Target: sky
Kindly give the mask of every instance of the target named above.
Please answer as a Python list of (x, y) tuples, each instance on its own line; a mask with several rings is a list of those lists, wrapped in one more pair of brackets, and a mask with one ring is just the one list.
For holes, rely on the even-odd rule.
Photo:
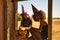
[[(17, 7), (17, 12), (20, 13), (22, 12), (21, 5), (25, 6), (24, 7), (25, 12), (27, 12), (31, 17), (33, 14), (31, 3), (32, 4), (39, 10), (41, 10), (45, 11), (47, 19), (48, 17), (48, 0), (29, 0), (27, 1), (21, 1), (17, 2), (18, 6)], [(60, 10), (59, 12), (60, 8), (60, 4), (59, 6), (60, 2), (60, 0), (53, 0), (53, 5), (52, 10), (53, 8), (52, 13), (52, 17), (59, 17), (60, 19)]]

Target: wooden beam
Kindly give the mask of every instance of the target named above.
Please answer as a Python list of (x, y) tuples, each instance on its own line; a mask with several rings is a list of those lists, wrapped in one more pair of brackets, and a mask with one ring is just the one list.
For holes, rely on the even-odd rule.
[(3, 40), (3, 24), (4, 26), (3, 21), (3, 2), (4, 1), (0, 0), (0, 40)]
[(20, 1), (28, 1), (26, 0), (17, 0)]
[(6, 0), (2, 0), (3, 2), (3, 40), (7, 40), (7, 5)]
[(52, 0), (48, 0), (48, 40), (52, 40)]

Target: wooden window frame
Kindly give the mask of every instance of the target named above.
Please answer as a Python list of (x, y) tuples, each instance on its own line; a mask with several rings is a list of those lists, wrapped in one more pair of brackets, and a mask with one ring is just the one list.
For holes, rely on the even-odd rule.
[[(48, 40), (52, 40), (52, 0), (48, 0)], [(2, 14), (3, 18), (3, 40), (7, 40), (7, 21), (10, 21), (8, 20), (7, 19), (7, 12), (6, 8), (7, 10), (7, 5), (5, 0), (3, 0), (3, 16)], [(13, 5), (13, 9), (14, 13), (13, 11), (14, 15), (12, 15), (16, 18), (14, 18), (14, 22), (13, 22), (15, 26), (14, 25), (14, 30), (15, 32), (15, 28), (17, 25), (17, 19), (16, 21), (17, 17), (16, 15), (17, 7), (17, 1), (21, 1), (19, 0), (14, 0), (13, 3), (14, 7)], [(15, 40), (15, 37), (11, 38), (13, 39), (9, 39), (11, 40)], [(11, 31), (13, 31), (12, 29)]]

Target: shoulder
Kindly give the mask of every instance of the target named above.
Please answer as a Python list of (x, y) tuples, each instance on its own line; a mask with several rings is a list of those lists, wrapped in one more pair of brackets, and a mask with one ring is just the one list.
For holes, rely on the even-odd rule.
[(44, 30), (48, 30), (48, 25), (45, 21), (42, 26), (43, 31)]
[(48, 26), (47, 22), (44, 21), (43, 24), (43, 26)]

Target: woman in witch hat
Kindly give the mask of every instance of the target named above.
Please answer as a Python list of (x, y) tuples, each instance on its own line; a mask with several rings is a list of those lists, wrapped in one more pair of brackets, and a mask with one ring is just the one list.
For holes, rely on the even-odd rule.
[(39, 11), (32, 5), (33, 10), (34, 14), (33, 18), (35, 21), (39, 21), (40, 23), (39, 29), (31, 27), (30, 31), (32, 35), (32, 37), (28, 39), (39, 40), (47, 40), (48, 36), (48, 25), (45, 20), (46, 18), (45, 12), (41, 10)]
[(18, 38), (20, 40), (26, 40), (28, 38), (29, 34), (29, 29), (31, 28), (32, 24), (32, 20), (31, 20), (29, 15), (25, 12), (24, 13), (24, 8), (22, 4), (22, 12), (21, 16), (22, 16), (21, 24), (19, 28), (19, 34), (20, 34)]

